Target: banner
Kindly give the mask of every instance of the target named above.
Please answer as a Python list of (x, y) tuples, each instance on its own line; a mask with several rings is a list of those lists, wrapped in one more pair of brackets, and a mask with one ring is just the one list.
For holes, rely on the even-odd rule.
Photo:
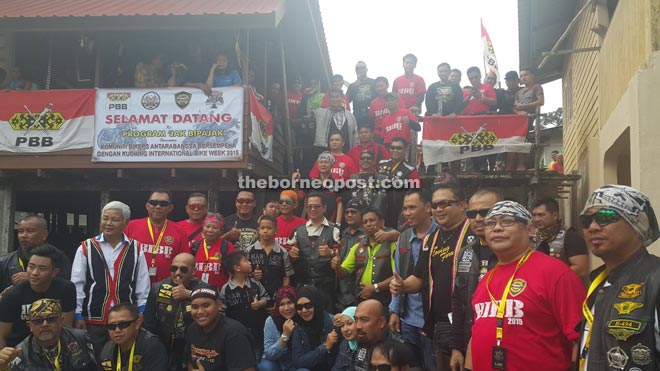
[(485, 71), (484, 72), (484, 77), (491, 73), (496, 73), (498, 83), (500, 79), (499, 69), (497, 60), (492, 42), (487, 31), (483, 25), (483, 21), (481, 21), (481, 37), (483, 45), (483, 54)]
[(256, 147), (263, 158), (270, 161), (273, 161), (273, 121), (272, 116), (268, 110), (259, 101), (252, 90), (249, 88), (250, 102), (250, 111), (252, 127), (250, 140)]
[(94, 89), (85, 90), (53, 90), (31, 91), (10, 91), (0, 92), (0, 151), (27, 153), (42, 153), (92, 147), (92, 142), (94, 135)]
[(179, 87), (166, 89), (98, 89), (96, 96), (96, 113), (94, 139), (93, 161), (102, 162), (175, 162), (198, 161), (234, 161), (241, 160), (243, 156), (243, 87), (214, 88), (211, 96), (204, 95), (203, 90)]
[(521, 115), (489, 115), (487, 116), (459, 116), (454, 119), (443, 117), (424, 117), (423, 134), (422, 144), (424, 161), (427, 166), (443, 162), (506, 152), (530, 153), (532, 143), (524, 143), (528, 130), (528, 117)]

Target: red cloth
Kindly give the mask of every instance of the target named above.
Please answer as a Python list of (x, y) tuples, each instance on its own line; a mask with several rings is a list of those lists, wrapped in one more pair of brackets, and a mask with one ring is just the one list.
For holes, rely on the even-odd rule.
[[(463, 111), (463, 115), (472, 115), (482, 113), (486, 113), (491, 110), (491, 106), (489, 106), (485, 103), (475, 98), (473, 98), (468, 101)], [(496, 93), (494, 89), (491, 85), (487, 84), (482, 84), (478, 89), (484, 97), (496, 99)], [(464, 101), (470, 95), (471, 89), (464, 89), (463, 91)]]
[(564, 167), (563, 165), (558, 163), (559, 162), (553, 162), (550, 168), (550, 171), (559, 172), (557, 173), (563, 174), (564, 172)]
[(417, 75), (414, 74), (410, 76), (404, 75), (397, 77), (394, 81), (392, 89), (393, 92), (397, 93), (400, 101), (401, 107), (405, 108), (409, 108), (416, 105), (419, 97), (420, 96), (426, 93), (426, 87), (424, 79)]
[(289, 114), (292, 119), (297, 117), (297, 112), (302, 100), (303, 96), (303, 92), (288, 91), (287, 93), (289, 112)]
[(386, 106), (385, 101), (383, 97), (377, 97), (371, 101), (369, 108), (370, 115), (374, 122), (374, 135), (379, 135), (382, 139), (383, 135), (382, 122), (384, 117), (390, 113)]
[(278, 231), (275, 237), (275, 241), (282, 246), (288, 249), (289, 247), (287, 244), (289, 238), (295, 229), (299, 226), (306, 223), (306, 219), (297, 216), (293, 216), (292, 220), (287, 220), (281, 215), (277, 217), (277, 229)]
[[(580, 335), (576, 328), (582, 317), (581, 305), (586, 296), (584, 285), (575, 273), (563, 262), (539, 252), (534, 252), (515, 275), (512, 290), (518, 287), (517, 294), (510, 293), (507, 298), (507, 304), (504, 321), (502, 347), (506, 349), (506, 370), (547, 370), (550, 364), (554, 370), (569, 370), (571, 365), (572, 342), (578, 339)], [(472, 301), (475, 317), (472, 333), (472, 357), (474, 370), (492, 370), (492, 347), (496, 345), (496, 317), (497, 307), (493, 305), (485, 285), (494, 271), (490, 271), (479, 283)], [(512, 275), (518, 262), (518, 260), (498, 267), (489, 286), (492, 294), (497, 300), (501, 299), (505, 286)]]
[[(221, 248), (222, 239), (220, 238), (208, 248), (208, 261), (207, 259), (203, 242), (200, 245), (195, 257), (195, 266), (196, 268), (195, 277), (201, 280), (204, 273), (208, 273), (209, 275), (208, 283), (217, 287), (220, 288), (228, 281), (228, 275), (222, 266), (223, 258)], [(228, 241), (228, 253), (235, 251), (235, 249), (232, 243)]]
[(355, 145), (349, 149), (348, 156), (352, 158), (359, 172), (360, 166), (360, 154), (365, 150), (371, 150), (374, 154), (374, 171), (378, 162), (385, 159), (390, 159), (391, 157), (387, 148), (383, 145), (372, 141), (370, 145), (365, 146), (360, 144)]
[[(188, 245), (191, 245), (192, 241), (198, 240), (202, 240), (202, 229), (204, 225), (204, 222), (196, 224), (191, 223), (186, 219), (176, 223), (179, 228), (184, 235), (185, 239), (188, 243)], [(197, 231), (198, 230), (200, 231), (194, 235), (192, 240), (188, 241), (190, 235)]]
[[(176, 222), (168, 220), (165, 231), (155, 258), (156, 276), (150, 276), (151, 284), (158, 282), (170, 276), (169, 268), (174, 257), (180, 253), (190, 251), (187, 240), (187, 236), (182, 233)], [(140, 249), (144, 254), (148, 267), (151, 268), (152, 264), (152, 251), (161, 232), (162, 227), (153, 226), (153, 234), (154, 238), (152, 241), (147, 222), (147, 218), (144, 218), (130, 221), (125, 231), (127, 236), (138, 241)]]
[[(329, 108), (330, 106), (330, 101), (329, 94), (327, 91), (324, 96), (321, 104), (321, 108)], [(347, 111), (351, 111), (350, 103), (346, 94), (343, 97), (344, 101), (342, 105)]]
[(409, 109), (401, 107), (397, 112), (386, 115), (383, 119), (382, 125), (383, 129), (383, 140), (384, 144), (389, 145), (395, 137), (399, 136), (402, 137), (410, 144), (411, 138), (410, 131), (411, 129), (402, 121), (403, 117), (408, 117), (411, 122), (418, 122), (417, 118), (412, 113)]
[[(351, 175), (359, 171), (359, 169), (353, 160), (350, 156), (346, 154), (332, 156), (335, 158), (335, 163), (331, 170), (332, 175), (333, 173), (333, 178), (337, 179), (341, 178), (345, 180), (349, 179)], [(313, 179), (319, 178), (320, 174), (317, 163), (315, 163), (308, 176)], [(339, 177), (335, 177), (336, 174)]]

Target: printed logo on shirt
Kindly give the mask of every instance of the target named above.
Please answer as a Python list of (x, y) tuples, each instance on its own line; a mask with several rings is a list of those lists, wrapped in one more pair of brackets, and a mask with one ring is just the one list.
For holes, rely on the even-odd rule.
[(203, 361), (209, 363), (215, 363), (217, 358), (220, 354), (214, 349), (209, 349), (199, 348), (194, 345), (191, 345), (191, 356), (192, 360), (196, 362), (198, 360)]
[(448, 259), (454, 256), (454, 252), (452, 248), (448, 246), (447, 247), (439, 248), (434, 250), (432, 254), (432, 258), (440, 257), (441, 261), (441, 262), (445, 262)]
[(396, 130), (399, 131), (403, 130), (403, 124), (399, 122), (389, 125), (385, 127), (385, 131), (388, 132)]
[[(524, 311), (523, 312), (524, 302), (514, 299), (507, 299), (506, 301), (505, 316), (507, 325), (523, 325)], [(496, 318), (499, 302), (495, 304), (491, 301), (474, 304), (475, 321), (487, 318)]]
[(410, 82), (411, 86), (410, 88), (401, 88), (397, 89), (399, 95), (414, 95), (415, 91), (414, 86), (414, 82)]
[(509, 291), (511, 296), (515, 297), (516, 296), (523, 292), (526, 287), (526, 281), (522, 279), (517, 279), (513, 280)]
[(385, 108), (384, 108), (373, 111), (376, 118), (381, 118), (388, 114), (389, 114), (389, 109)]
[[(156, 255), (163, 255), (167, 258), (169, 259), (172, 257), (173, 253), (173, 248), (170, 246), (162, 245), (160, 246), (159, 246), (156, 252)], [(142, 252), (146, 254), (151, 254), (153, 251), (154, 245), (150, 244), (148, 244), (140, 243), (139, 247)], [(170, 243), (172, 242), (167, 242)]]
[(31, 303), (29, 304), (23, 304), (21, 307), (20, 319), (26, 321), (29, 319), (29, 311), (31, 304)]

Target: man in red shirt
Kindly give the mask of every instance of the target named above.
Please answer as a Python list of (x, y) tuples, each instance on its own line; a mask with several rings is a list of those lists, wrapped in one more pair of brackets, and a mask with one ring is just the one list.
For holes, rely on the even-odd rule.
[(532, 249), (529, 236), (531, 215), (522, 205), (512, 201), (502, 201), (495, 204), (486, 216), (485, 233), (486, 242), (498, 259), (498, 264), (479, 283), (473, 297), (474, 321), (470, 343), (467, 353), (465, 369), (486, 370), (570, 370), (579, 337), (578, 325), (582, 319), (582, 304), (586, 296), (584, 284), (568, 266), (559, 260)]
[[(345, 180), (349, 179), (351, 175), (359, 171), (359, 170), (352, 158), (348, 155), (343, 153), (344, 144), (345, 144), (343, 137), (340, 133), (334, 133), (330, 135), (329, 142), (329, 147), (330, 153), (335, 159), (331, 172), (337, 175)], [(319, 171), (318, 163), (315, 163), (309, 174), (310, 178), (314, 179), (318, 178), (320, 174)]]
[(195, 258), (195, 276), (204, 283), (212, 285), (216, 287), (222, 287), (228, 280), (228, 275), (223, 266), (223, 259), (231, 252), (235, 251), (233, 244), (227, 240), (223, 240), (221, 237), (224, 224), (224, 219), (218, 212), (205, 217), (203, 229), (204, 239), (200, 241), (195, 241), (192, 246), (191, 252)]
[(420, 131), (421, 128), (415, 115), (407, 108), (401, 107), (399, 97), (393, 93), (389, 93), (385, 96), (385, 100), (389, 113), (383, 119), (383, 144), (389, 145), (395, 137), (401, 137), (406, 140), (407, 144), (411, 142), (411, 137), (410, 130)]
[(126, 235), (131, 238), (139, 241), (139, 249), (143, 252), (146, 259), (151, 284), (161, 281), (170, 275), (169, 269), (173, 258), (180, 253), (189, 251), (187, 239), (175, 222), (167, 219), (173, 208), (171, 192), (163, 190), (152, 191), (146, 206), (149, 217), (130, 221), (125, 231)]
[(204, 224), (204, 219), (208, 211), (208, 200), (206, 195), (202, 193), (196, 192), (189, 195), (185, 209), (189, 217), (188, 219), (178, 222), (177, 225), (185, 236), (189, 245), (194, 241), (202, 239), (202, 231)]
[(384, 145), (376, 143), (373, 139), (374, 137), (373, 127), (370, 125), (362, 125), (358, 131), (358, 135), (359, 143), (349, 149), (348, 155), (353, 159), (355, 164), (360, 164), (360, 154), (365, 150), (369, 150), (373, 152), (375, 156), (374, 167), (374, 171), (376, 170), (375, 166), (379, 161), (391, 158), (388, 150)]
[(306, 219), (294, 215), (295, 210), (298, 208), (298, 193), (293, 190), (285, 190), (281, 192), (279, 200), (280, 210), (281, 214), (277, 218), (277, 233), (275, 237), (276, 243), (288, 249), (288, 241), (296, 227), (306, 223)]
[[(321, 108), (331, 108), (330, 91), (333, 89), (340, 89), (343, 93), (344, 80), (342, 75), (337, 74), (332, 77), (331, 89), (326, 91), (321, 104)], [(347, 95), (343, 95), (342, 99), (343, 99), (342, 107), (347, 111), (351, 111), (349, 99)]]
[(478, 67), (474, 66), (467, 69), (467, 75), (470, 82), (471, 86), (463, 90), (464, 102), (465, 106), (463, 112), (464, 115), (478, 115), (487, 114), (497, 104), (496, 93), (492, 86), (487, 84), (482, 84), (481, 73)]
[(403, 58), (404, 75), (400, 76), (394, 80), (392, 91), (398, 94), (401, 100), (401, 106), (410, 110), (415, 115), (419, 115), (421, 111), (421, 107), (426, 93), (426, 86), (423, 78), (413, 73), (417, 63), (417, 57), (412, 54), (406, 54)]
[(292, 120), (297, 117), (297, 111), (300, 106), (303, 95), (303, 90), (302, 92), (303, 84), (301, 77), (295, 77), (291, 83), (287, 91), (287, 100), (289, 111), (289, 115)]
[(382, 143), (383, 134), (382, 131), (382, 120), (389, 112), (386, 106), (384, 98), (389, 87), (389, 83), (387, 78), (380, 76), (375, 79), (375, 88), (377, 96), (371, 102), (369, 108), (369, 113), (374, 123), (374, 133), (379, 143)]

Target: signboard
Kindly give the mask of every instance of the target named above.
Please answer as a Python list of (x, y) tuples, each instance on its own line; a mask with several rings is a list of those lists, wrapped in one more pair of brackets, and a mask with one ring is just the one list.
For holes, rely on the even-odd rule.
[(94, 89), (84, 90), (54, 90), (32, 91), (8, 91), (0, 92), (0, 151), (27, 153), (43, 153), (92, 147), (92, 141), (94, 133)]
[(199, 161), (237, 161), (243, 158), (243, 88), (239, 87), (213, 88), (213, 95), (207, 96), (200, 89), (184, 88), (156, 89), (97, 89), (96, 100), (93, 162), (174, 162)]
[(530, 153), (532, 143), (524, 143), (528, 130), (528, 117), (521, 115), (487, 115), (485, 116), (459, 116), (454, 119), (443, 117), (424, 117), (423, 134), (422, 144), (424, 161), (427, 166), (443, 162), (500, 153), (509, 152)]

